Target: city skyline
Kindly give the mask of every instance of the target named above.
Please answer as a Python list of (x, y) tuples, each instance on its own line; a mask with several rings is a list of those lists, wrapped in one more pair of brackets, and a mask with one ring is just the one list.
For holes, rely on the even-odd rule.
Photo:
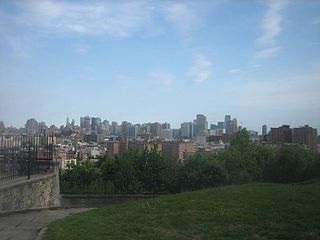
[[(80, 127), (80, 129), (88, 128), (88, 126), (84, 127), (86, 119), (87, 117), (89, 120), (89, 128), (96, 123), (101, 124), (108, 124), (111, 129), (115, 122), (120, 130), (122, 124), (130, 124), (131, 126), (140, 125), (142, 126), (146, 124), (151, 126), (154, 124), (160, 124), (161, 129), (172, 129), (170, 130), (178, 129), (182, 132), (180, 134), (190, 135), (185, 132), (192, 131), (198, 131), (193, 129), (200, 117), (200, 121), (202, 128), (207, 130), (222, 129), (227, 132), (227, 128), (232, 129), (230, 134), (232, 135), (240, 129), (244, 128), (250, 131), (255, 131), (260, 135), (264, 135), (272, 129), (270, 128), (280, 128), (284, 126), (293, 127), (298, 127), (302, 128), (307, 126), (309, 127), (313, 127), (317, 130), (317, 128), (306, 123), (299, 125), (292, 125), (285, 123), (279, 124), (278, 126), (272, 125), (268, 125), (264, 124), (260, 126), (260, 129), (253, 129), (247, 126), (241, 124), (235, 116), (229, 115), (225, 115), (224, 118), (217, 121), (208, 121), (207, 116), (200, 113), (201, 114), (197, 113), (193, 119), (186, 120), (178, 124), (178, 126), (173, 125), (168, 121), (155, 121), (133, 122), (126, 120), (117, 121), (112, 119), (106, 119), (102, 117), (98, 116), (88, 116), (90, 115), (81, 116), (77, 121), (76, 119), (67, 117), (63, 124), (57, 125), (51, 122), (47, 122), (33, 117), (25, 120), (25, 123), (21, 126), (7, 125), (0, 119), (1, 124), (4, 124), (4, 127), (7, 128), (25, 129), (29, 121), (35, 121), (40, 125), (50, 128), (51, 126), (55, 126), (56, 129), (61, 127), (66, 128), (70, 125)], [(190, 130), (185, 130), (188, 128), (186, 124), (191, 124), (192, 126)], [(235, 130), (233, 126), (232, 126), (235, 120)], [(99, 122), (92, 123), (93, 121), (97, 121), (99, 118)], [(205, 120), (201, 120), (202, 117)], [(232, 124), (230, 127), (228, 124)], [(38, 125), (36, 128), (38, 129)]]
[(96, 116), (116, 122), (128, 121), (133, 123), (154, 122), (169, 122), (172, 128), (179, 128), (181, 123), (193, 120), (198, 112), (204, 114), (210, 124), (223, 120), (226, 114), (236, 117), (239, 125), (261, 132), (261, 126), (276, 127), (286, 124), (293, 126), (309, 125), (320, 130), (320, 27), (320, 1), (288, 1), (284, 0), (254, 1), (169, 1), (47, 1), (0, 1), (0, 118), (7, 126), (23, 127), (26, 120), (32, 118), (59, 126), (65, 123), (67, 117), (75, 119), (78, 125), (80, 116)]

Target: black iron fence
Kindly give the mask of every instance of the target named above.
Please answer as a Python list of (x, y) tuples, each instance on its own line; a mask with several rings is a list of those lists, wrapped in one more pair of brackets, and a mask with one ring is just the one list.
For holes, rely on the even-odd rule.
[(29, 180), (31, 175), (40, 173), (49, 172), (53, 169), (53, 161), (55, 153), (55, 139), (54, 135), (49, 135), (11, 134), (0, 134), (0, 182), (1, 182), (13, 179), (18, 176), (27, 176)]

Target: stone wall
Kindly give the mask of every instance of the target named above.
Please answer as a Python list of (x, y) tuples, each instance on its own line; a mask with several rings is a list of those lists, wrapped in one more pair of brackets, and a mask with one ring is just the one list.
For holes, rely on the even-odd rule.
[(31, 180), (24, 180), (7, 184), (3, 186), (0, 186), (0, 213), (23, 210), (36, 209), (55, 207), (61, 207), (61, 201), (59, 185), (59, 176), (58, 171), (54, 171), (56, 172), (44, 175), (37, 175), (31, 176)]

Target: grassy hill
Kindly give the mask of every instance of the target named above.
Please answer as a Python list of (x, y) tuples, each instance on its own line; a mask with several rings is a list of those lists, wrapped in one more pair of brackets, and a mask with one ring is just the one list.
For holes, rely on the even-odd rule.
[(46, 240), (99, 239), (209, 239), (255, 239), (259, 240), (272, 239), (281, 239), (296, 240), (308, 239), (313, 240), (320, 239), (320, 182), (310, 184), (257, 184), (235, 185), (185, 193), (131, 203), (112, 205), (71, 216), (53, 223), (48, 228), (45, 238)]

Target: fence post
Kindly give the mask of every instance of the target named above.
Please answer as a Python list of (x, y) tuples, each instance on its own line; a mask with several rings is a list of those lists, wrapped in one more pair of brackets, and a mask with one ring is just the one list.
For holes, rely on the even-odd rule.
[(29, 152), (28, 165), (27, 169), (28, 179), (30, 179), (30, 176), (31, 172), (30, 174), (31, 170), (31, 153), (30, 144), (29, 146)]

